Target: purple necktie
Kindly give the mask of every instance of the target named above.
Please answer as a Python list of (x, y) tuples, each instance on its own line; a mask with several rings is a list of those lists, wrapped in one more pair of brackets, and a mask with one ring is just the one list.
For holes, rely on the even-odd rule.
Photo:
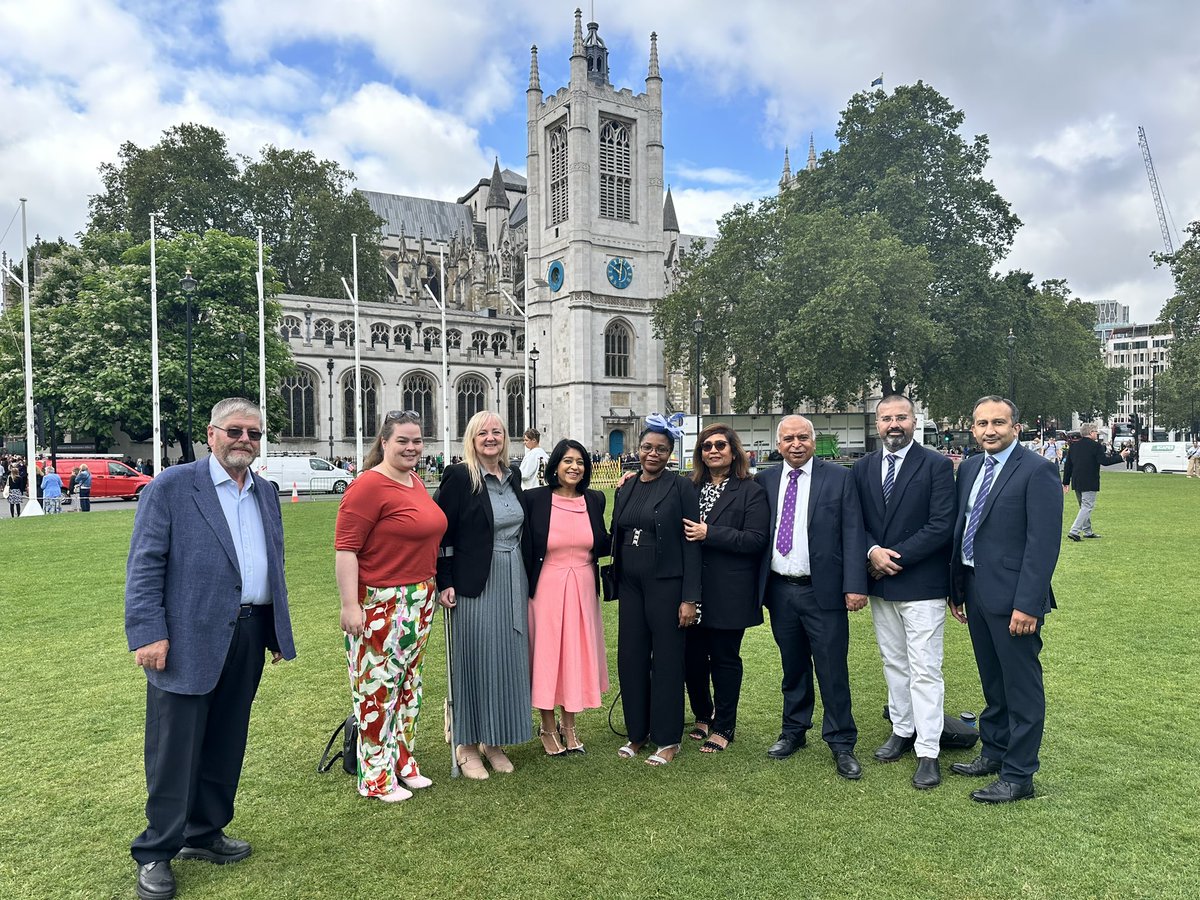
[(996, 460), (990, 455), (984, 459), (984, 473), (982, 481), (970, 514), (962, 545), (963, 559), (974, 561), (974, 539), (979, 526), (981, 515), (992, 485)]
[(786, 490), (777, 535), (776, 547), (781, 555), (786, 556), (792, 549), (798, 489), (798, 479), (802, 471), (799, 467), (790, 471), (789, 476), (790, 481)]

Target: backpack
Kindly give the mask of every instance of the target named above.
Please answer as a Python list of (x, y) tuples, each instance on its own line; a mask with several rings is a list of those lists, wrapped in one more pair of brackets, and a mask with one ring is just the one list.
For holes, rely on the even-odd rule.
[[(357, 754), (358, 732), (357, 723), (355, 715), (351, 714), (335, 728), (316, 767), (319, 774), (329, 771), (339, 758), (342, 760), (342, 768), (348, 774), (357, 776)], [(342, 737), (342, 748), (331, 756), (330, 752), (340, 733)]]

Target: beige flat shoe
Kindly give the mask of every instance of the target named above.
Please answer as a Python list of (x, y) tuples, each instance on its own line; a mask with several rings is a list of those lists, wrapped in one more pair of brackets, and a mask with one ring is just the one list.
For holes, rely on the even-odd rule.
[(460, 744), (456, 751), (456, 758), (459, 764), (463, 776), (472, 780), (487, 780), (489, 776), (478, 750), (474, 747), (469, 747)]
[(501, 747), (484, 744), (479, 744), (480, 749), (495, 772), (505, 774), (511, 774), (514, 770), (514, 766)]

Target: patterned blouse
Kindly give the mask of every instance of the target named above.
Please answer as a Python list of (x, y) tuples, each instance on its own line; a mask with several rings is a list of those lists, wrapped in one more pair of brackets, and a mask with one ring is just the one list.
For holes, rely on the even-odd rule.
[(709, 514), (724, 490), (730, 479), (726, 478), (719, 485), (710, 481), (703, 484), (701, 488), (699, 501), (701, 522), (706, 522)]

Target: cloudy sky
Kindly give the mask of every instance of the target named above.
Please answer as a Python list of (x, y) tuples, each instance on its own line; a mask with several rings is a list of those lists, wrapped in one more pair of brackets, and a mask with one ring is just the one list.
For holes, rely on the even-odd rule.
[[(716, 218), (733, 204), (774, 191), (787, 145), (794, 165), (803, 165), (811, 133), (818, 151), (833, 147), (837, 117), (851, 95), (882, 73), (887, 88), (924, 79), (966, 112), (966, 133), (988, 133), (994, 155), (987, 173), (1024, 223), (1005, 267), (1029, 269), (1038, 279), (1066, 278), (1079, 297), (1129, 302), (1136, 322), (1154, 318), (1172, 283), (1147, 257), (1163, 245), (1136, 133), (1145, 126), (1161, 184), (1178, 232), (1200, 215), (1200, 5), (1189, 0), (1007, 0), (1001, 3), (875, 0), (841, 3), (776, 0), (585, 0), (585, 22), (593, 11), (608, 46), (614, 84), (643, 91), (650, 31), (657, 31), (664, 82), (666, 170), (684, 232), (714, 234)], [(0, 0), (0, 248), (19, 255), (18, 197), (28, 197), (30, 234), (73, 236), (85, 226), (88, 195), (99, 190), (97, 170), (127, 139), (145, 147), (171, 125), (195, 120), (224, 130), (236, 152), (254, 154), (266, 143), (309, 149), (353, 169), (362, 188), (453, 200), (490, 171), (492, 156), (518, 172), (525, 167), (525, 102), (530, 44), (539, 45), (542, 87), (550, 94), (567, 80), (575, 0), (422, 0)]]

